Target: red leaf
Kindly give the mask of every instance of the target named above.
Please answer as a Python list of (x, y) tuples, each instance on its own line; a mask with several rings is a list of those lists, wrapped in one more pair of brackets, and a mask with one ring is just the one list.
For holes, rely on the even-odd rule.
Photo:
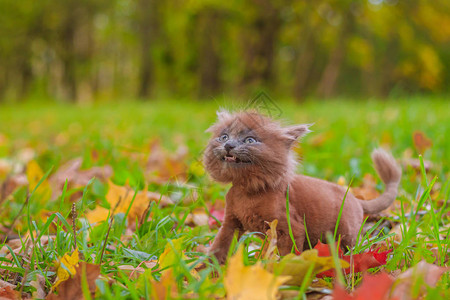
[(337, 285), (333, 293), (333, 300), (378, 300), (389, 299), (389, 293), (393, 282), (394, 282), (392, 278), (386, 273), (383, 272), (376, 275), (372, 275), (366, 274), (361, 285), (351, 294), (347, 294), (343, 288)]
[[(217, 209), (211, 208), (210, 211), (211, 216), (209, 217), (208, 224), (211, 228), (212, 227), (218, 226), (216, 219), (220, 222), (222, 223), (224, 220), (225, 210), (223, 209), (215, 210)], [(214, 216), (215, 218), (212, 217)]]
[[(368, 269), (380, 266), (385, 265), (387, 260), (387, 255), (393, 250), (389, 250), (384, 252), (379, 252), (376, 250), (374, 251), (370, 251), (363, 253), (353, 255), (354, 272), (363, 272)], [(322, 243), (318, 241), (317, 245), (313, 248), (318, 250), (318, 256), (331, 256), (331, 253), (329, 249), (328, 245)], [(334, 277), (334, 270), (328, 270), (317, 275), (318, 278), (329, 277)], [(351, 261), (351, 255), (343, 255), (343, 251), (339, 248), (338, 256), (342, 259), (350, 263)], [(343, 270), (347, 274), (351, 272), (351, 268), (347, 268)]]

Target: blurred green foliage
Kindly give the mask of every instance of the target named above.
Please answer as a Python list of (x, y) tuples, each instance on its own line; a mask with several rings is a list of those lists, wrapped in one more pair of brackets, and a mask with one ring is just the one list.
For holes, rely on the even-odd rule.
[(100, 99), (139, 97), (145, 99), (171, 96), (210, 99), (222, 94), (249, 97), (256, 89), (264, 88), (274, 95), (301, 99), (313, 95), (321, 98), (342, 95), (382, 97), (407, 93), (448, 93), (450, 84), (450, 2), (446, 0), (370, 0), (362, 1), (340, 0), (299, 1), (247, 0), (243, 1), (193, 0), (70, 0), (62, 1), (0, 0), (0, 99), (22, 99), (33, 96), (74, 101), (88, 101)]

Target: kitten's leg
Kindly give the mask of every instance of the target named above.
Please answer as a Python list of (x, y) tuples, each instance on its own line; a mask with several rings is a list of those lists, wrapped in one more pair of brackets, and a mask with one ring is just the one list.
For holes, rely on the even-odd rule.
[(225, 219), (216, 237), (215, 238), (213, 243), (209, 252), (210, 253), (214, 254), (220, 264), (224, 264), (228, 253), (229, 249), (235, 230), (239, 230), (239, 237), (244, 232), (240, 223), (233, 215), (229, 215), (225, 214)]
[[(290, 253), (293, 247), (293, 243), (291, 238), (289, 234), (289, 230), (286, 223), (286, 229), (279, 232), (278, 235), (278, 248), (280, 255), (284, 256)], [(302, 253), (305, 239), (305, 232), (303, 224), (297, 223), (293, 223), (291, 228), (296, 245), (298, 250)]]

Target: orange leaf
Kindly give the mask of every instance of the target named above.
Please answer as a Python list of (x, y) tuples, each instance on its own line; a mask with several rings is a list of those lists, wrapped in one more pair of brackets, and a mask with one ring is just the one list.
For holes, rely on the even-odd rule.
[(419, 154), (423, 154), (425, 151), (426, 150), (432, 146), (432, 142), (423, 132), (419, 131), (415, 131), (413, 134), (413, 139), (414, 145)]

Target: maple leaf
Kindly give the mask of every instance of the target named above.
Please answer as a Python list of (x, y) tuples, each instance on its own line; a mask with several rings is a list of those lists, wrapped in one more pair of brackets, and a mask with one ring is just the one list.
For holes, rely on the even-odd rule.
[[(353, 272), (362, 272), (370, 268), (381, 266), (386, 264), (387, 260), (387, 256), (392, 250), (380, 252), (376, 250), (352, 255), (344, 255), (341, 249), (339, 247), (338, 254), (340, 258), (348, 263), (350, 263), (353, 256)], [(322, 243), (318, 241), (317, 245), (313, 248), (318, 250), (319, 256), (330, 256), (331, 254), (328, 245)], [(334, 269), (329, 271), (323, 272), (316, 276), (320, 278), (327, 277), (334, 277)], [(351, 273), (351, 268), (344, 268), (345, 275)]]
[(278, 288), (284, 283), (290, 279), (290, 276), (276, 276), (262, 267), (260, 262), (251, 266), (244, 266), (243, 261), (243, 246), (240, 246), (235, 255), (230, 258), (229, 264), (224, 279), (224, 283), (227, 294), (227, 299), (259, 300), (270, 299), (276, 299)]
[(47, 298), (49, 300), (59, 300), (68, 299), (81, 300), (85, 299), (85, 294), (90, 294), (91, 298), (94, 296), (96, 288), (95, 280), (97, 279), (100, 274), (100, 266), (84, 262), (80, 262), (78, 266), (74, 270), (75, 273), (72, 278), (70, 278), (63, 282), (58, 289), (58, 294), (51, 293)]
[[(138, 191), (137, 193), (128, 186), (120, 186), (116, 185), (110, 181), (108, 181), (109, 189), (105, 197), (114, 213), (126, 213), (131, 205), (131, 207), (128, 213), (128, 219), (131, 223), (137, 218), (139, 219), (145, 211), (150, 201), (156, 201), (164, 205), (172, 203), (171, 199), (158, 193), (148, 191), (146, 186), (143, 191)], [(86, 214), (86, 218), (92, 223), (97, 223), (106, 220), (110, 210), (109, 210), (98, 205), (97, 207)], [(134, 198), (135, 192), (136, 196)]]

